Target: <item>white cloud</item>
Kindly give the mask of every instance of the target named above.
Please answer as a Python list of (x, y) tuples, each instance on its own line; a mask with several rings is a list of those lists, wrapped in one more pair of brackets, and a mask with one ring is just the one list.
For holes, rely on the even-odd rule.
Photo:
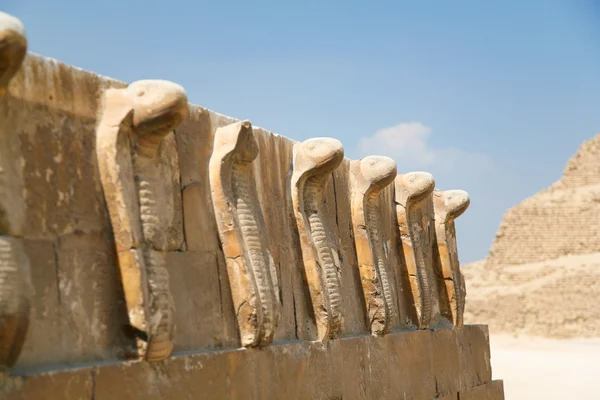
[(397, 162), (399, 172), (403, 173), (416, 170), (425, 170), (432, 173), (436, 176), (455, 181), (451, 177), (456, 174), (462, 175), (463, 179), (470, 180), (480, 178), (494, 167), (492, 160), (488, 155), (470, 152), (453, 147), (435, 147), (435, 139), (431, 142), (432, 129), (420, 122), (407, 122), (376, 131), (373, 135), (360, 138), (358, 144), (358, 152), (361, 157), (369, 155), (383, 155), (391, 157)]

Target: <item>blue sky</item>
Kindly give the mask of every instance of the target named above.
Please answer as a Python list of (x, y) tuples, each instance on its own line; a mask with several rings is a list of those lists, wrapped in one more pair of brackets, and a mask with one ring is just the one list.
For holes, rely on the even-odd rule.
[(186, 87), (190, 101), (234, 117), (250, 119), (255, 124), (299, 141), (316, 136), (339, 137), (351, 159), (371, 154), (389, 155), (397, 161), (400, 172), (423, 170), (433, 173), (440, 189), (465, 189), (472, 195), (471, 208), (457, 220), (460, 258), (464, 263), (486, 257), (505, 210), (559, 179), (566, 162), (582, 142), (600, 131), (600, 4), (591, 0), (418, 2), (296, 2), (158, 1), (3, 0), (1, 9), (20, 18), (26, 26), (31, 50), (124, 81), (152, 78), (169, 79)]

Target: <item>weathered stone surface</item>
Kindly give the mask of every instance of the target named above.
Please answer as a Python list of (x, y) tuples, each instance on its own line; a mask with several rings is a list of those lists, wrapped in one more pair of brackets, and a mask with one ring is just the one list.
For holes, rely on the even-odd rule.
[(19, 148), (18, 134), (15, 130), (15, 122), (12, 117), (10, 107), (4, 98), (10, 95), (5, 92), (10, 81), (21, 66), (27, 50), (27, 41), (23, 24), (16, 18), (0, 11), (0, 107), (1, 112), (0, 117), (0, 234), (22, 236), (24, 217), (22, 168), (19, 158), (12, 156), (20, 153)]
[(491, 372), (489, 342), (487, 341), (488, 333), (487, 326), (483, 325), (468, 325), (460, 328), (455, 328), (457, 335), (459, 369), (460, 373), (459, 378), (459, 386), (460, 390), (482, 384), (491, 380)]
[(258, 147), (249, 122), (245, 121), (219, 128), (215, 134), (215, 146), (210, 162), (209, 171), (212, 200), (225, 259), (240, 332), (242, 345), (251, 347), (268, 345), (272, 340), (279, 321), (280, 309), (278, 278), (265, 233), (265, 224), (257, 197), (252, 162), (258, 156)]
[(180, 249), (183, 244), (183, 230), (178, 159), (172, 130), (187, 116), (187, 98), (184, 90), (179, 85), (164, 81), (138, 81), (123, 89), (109, 89), (104, 96), (102, 112), (97, 131), (97, 146), (96, 150), (104, 195), (109, 210), (119, 261), (123, 285), (132, 327), (140, 332), (138, 336), (138, 353), (148, 361), (158, 361), (168, 356), (172, 350), (173, 316), (174, 311), (165, 259), (167, 251)]
[(134, 350), (124, 328), (127, 324), (127, 310), (124, 303), (122, 288), (119, 284), (119, 273), (115, 263), (115, 255), (110, 236), (106, 234), (86, 234), (78, 233), (59, 238), (56, 249), (58, 276), (56, 283), (58, 287), (61, 340), (62, 349), (60, 363), (90, 362), (125, 357)]
[(25, 28), (20, 20), (4, 12), (0, 12), (0, 98), (4, 95), (9, 82), (20, 67), (27, 52), (27, 41), (25, 33)]
[(83, 369), (81, 370), (75, 370), (55, 372), (51, 372), (39, 375), (9, 378), (4, 386), (0, 390), (0, 399), (5, 400), (53, 400), (57, 399), (74, 400), (86, 400), (93, 398), (94, 388), (94, 369)]
[(222, 309), (222, 304), (218, 257), (215, 252), (188, 251), (186, 252), (168, 252), (166, 259), (167, 269), (169, 270), (171, 291), (173, 296), (176, 311), (175, 315), (174, 352), (191, 351), (200, 348), (209, 348), (214, 349), (224, 347), (230, 343), (225, 327), (225, 317), (233, 318), (233, 313), (229, 314)]
[(300, 240), (305, 277), (309, 287), (313, 312), (315, 316), (319, 339), (336, 338), (341, 334), (343, 324), (340, 276), (339, 248), (330, 228), (323, 217), (323, 193), (333, 170), (339, 166), (343, 159), (343, 148), (341, 142), (330, 138), (316, 138), (294, 145), (293, 167), (290, 188), (296, 223)]
[(431, 195), (433, 191), (435, 183), (432, 175), (425, 172), (412, 172), (406, 174), (398, 175), (395, 180), (395, 199), (396, 213), (400, 237), (402, 242), (402, 247), (415, 309), (417, 314), (417, 326), (422, 329), (429, 327), (432, 321), (437, 322), (432, 316), (439, 316), (439, 297), (432, 267), (433, 261), (433, 252), (434, 218)]
[(18, 358), (24, 343), (29, 324), (31, 287), (29, 261), (26, 253), (23, 248), (22, 239), (0, 235), (0, 375), (4, 374), (4, 370), (13, 366)]
[(460, 269), (454, 220), (465, 212), (470, 203), (468, 193), (460, 190), (439, 191), (435, 190), (433, 202), (435, 211), (436, 239), (436, 253), (434, 259), (435, 270), (438, 275), (441, 311), (443, 317), (450, 321), (456, 326), (462, 326), (465, 306), (466, 290), (464, 277)]
[(459, 400), (503, 400), (504, 396), (503, 381), (499, 380), (496, 380), (472, 388), (461, 392), (457, 395)]
[(27, 41), (23, 24), (16, 18), (0, 11), (0, 112), (0, 184), (0, 379), (5, 374), (6, 370), (14, 365), (20, 355), (26, 336), (29, 324), (31, 287), (29, 260), (23, 246), (22, 236), (25, 211), (23, 197), (24, 192), (22, 166), (18, 142), (18, 133), (14, 131), (13, 121), (9, 121), (10, 116), (10, 107), (5, 100), (8, 83), (20, 68), (27, 50)]
[[(121, 398), (141, 399), (151, 397), (169, 399), (224, 398), (254, 399), (283, 398), (314, 399), (430, 399), (451, 396), (457, 392), (468, 393), (472, 389), (488, 383), (486, 393), (500, 393), (501, 383), (479, 382), (474, 378), (460, 386), (460, 381), (450, 379), (456, 366), (451, 361), (455, 354), (447, 347), (456, 347), (456, 339), (468, 344), (475, 333), (466, 327), (445, 333), (424, 331), (391, 333), (383, 337), (362, 336), (319, 342), (300, 342), (268, 346), (261, 349), (235, 349), (174, 356), (160, 363), (149, 364), (141, 362), (123, 363), (23, 377), (10, 378), (4, 388), (0, 390), (0, 399), (25, 398), (29, 399), (48, 398), (38, 388), (45, 387), (49, 394), (68, 393), (65, 399), (94, 398), (99, 400)], [(488, 397), (495, 400), (503, 397)]]
[(397, 303), (386, 249), (385, 240), (382, 234), (383, 227), (379, 199), (380, 192), (392, 182), (396, 175), (396, 163), (391, 159), (386, 157), (370, 156), (358, 161), (352, 161), (350, 167), (350, 178), (352, 202), (351, 206), (352, 224), (362, 286), (371, 333), (379, 335), (389, 332), (397, 318)]
[[(263, 234), (268, 238), (272, 261), (270, 272), (278, 279), (281, 321), (273, 333), (274, 344), (260, 349), (238, 349), (241, 343), (225, 256), (221, 248), (209, 183), (209, 160), (214, 151), (214, 130), (239, 121), (177, 100), (172, 110), (157, 109), (151, 86), (130, 86), (30, 54), (15, 76), (0, 104), (0, 132), (15, 132), (4, 154), (10, 166), (22, 169), (24, 210), (21, 214), (23, 242), (33, 268), (32, 323), (20, 358), (0, 398), (80, 398), (255, 398), (366, 398), (370, 399), (403, 398), (425, 399), (460, 391), (489, 381), (489, 349), (486, 336), (477, 328), (400, 333), (417, 321), (394, 201), (394, 184), (375, 188), (378, 194), (366, 199), (379, 213), (375, 225), (365, 217), (366, 245), (357, 246), (352, 218), (355, 175), (350, 168), (358, 162), (344, 159), (322, 187), (316, 208), (331, 238), (330, 248), (339, 253), (341, 311), (344, 319), (339, 338), (318, 343), (319, 334), (303, 257), (290, 191), (295, 142), (259, 128), (253, 129), (258, 155), (251, 163), (256, 200), (264, 218)], [(131, 327), (122, 282), (140, 282), (126, 288), (144, 302), (144, 269), (147, 259), (170, 273), (162, 287), (174, 294), (174, 356), (159, 363), (126, 362), (122, 359), (136, 356), (136, 332)], [(134, 217), (124, 221), (138, 227), (114, 232), (105, 201), (96, 153), (95, 133), (105, 93), (122, 93), (123, 107), (113, 117), (119, 121), (112, 126), (128, 145), (119, 155), (125, 157), (129, 177), (123, 180)], [(384, 338), (365, 335), (373, 332), (359, 272), (366, 249), (371, 252), (370, 270), (386, 271), (390, 290), (384, 304), (396, 312), (384, 325), (389, 332)], [(158, 181), (152, 188), (165, 206), (154, 221), (144, 221), (140, 205), (149, 206), (154, 198), (139, 196), (144, 174), (156, 172)], [(182, 123), (174, 130), (146, 113), (150, 108), (170, 121), (171, 110)], [(83, 369), (47, 374), (42, 371), (76, 367)], [(129, 94), (141, 94), (140, 103), (127, 103)], [(375, 226), (378, 238), (368, 242)]]
[(600, 231), (597, 216), (600, 212), (600, 133), (596, 135), (582, 144), (576, 153), (568, 161), (561, 178), (551, 186), (524, 200), (507, 211), (500, 226), (486, 262), (488, 268), (497, 270), (505, 266), (534, 263), (545, 261), (569, 255), (586, 254), (600, 252)]
[(367, 325), (367, 315), (364, 311), (366, 308), (364, 300), (353, 235), (351, 209), (351, 197), (349, 175), (349, 167), (350, 161), (346, 159), (333, 173), (333, 180), (335, 191), (336, 223), (340, 245), (340, 257), (342, 300), (344, 322), (342, 336), (349, 336), (367, 333), (371, 330)]
[(391, 334), (386, 337), (388, 348), (392, 362), (390, 366), (390, 372), (392, 375), (391, 383), (394, 389), (393, 394), (398, 394), (400, 398), (406, 397), (408, 399), (421, 399), (434, 398), (436, 391), (435, 382), (434, 359), (437, 355), (433, 353), (432, 342), (432, 337), (429, 331), (418, 331), (399, 334)]
[(212, 205), (208, 175), (208, 163), (213, 149), (214, 131), (210, 112), (203, 108), (189, 105), (188, 116), (175, 131), (181, 177), (181, 184), (183, 203), (183, 214), (186, 248), (191, 251), (205, 251), (214, 252), (219, 251), (219, 244), (218, 233)]

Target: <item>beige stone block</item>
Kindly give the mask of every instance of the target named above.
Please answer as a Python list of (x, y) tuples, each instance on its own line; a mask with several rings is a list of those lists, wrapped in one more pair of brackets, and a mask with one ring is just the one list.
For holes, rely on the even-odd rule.
[[(304, 300), (303, 284), (300, 261), (297, 257), (298, 252), (297, 248), (288, 247), (278, 250), (279, 258), (278, 268), (280, 278), (279, 282), (280, 286), (282, 306), (281, 307), (281, 320), (274, 338), (274, 342), (288, 342), (297, 338), (302, 335), (304, 323), (297, 324), (297, 320), (304, 321), (308, 319), (309, 303)], [(314, 327), (314, 322), (308, 321), (309, 324)]]
[(487, 388), (487, 392), (488, 400), (504, 400), (504, 388), (503, 381), (501, 380), (495, 380), (486, 384)]
[(378, 337), (370, 336), (363, 339), (366, 343), (367, 360), (368, 366), (365, 371), (365, 378), (367, 394), (369, 399), (384, 399), (393, 398), (395, 392), (391, 390), (391, 382), (395, 377), (395, 372), (388, 363), (389, 354), (388, 347), (389, 342), (383, 337)]
[[(110, 236), (106, 234), (86, 233), (66, 235), (60, 238), (56, 246), (57, 279), (53, 284), (58, 286), (58, 319), (61, 335), (60, 356), (56, 361), (67, 363), (96, 361), (127, 357), (134, 349), (132, 339), (127, 337), (125, 327), (128, 322), (127, 313), (114, 251)], [(44, 340), (39, 344), (44, 346)]]
[(340, 244), (340, 259), (343, 315), (344, 321), (342, 336), (352, 336), (369, 332), (365, 310), (365, 306), (354, 242), (352, 234), (351, 203), (349, 176), (349, 160), (344, 160), (341, 166), (333, 172), (333, 182), (335, 193), (336, 219)]
[(460, 392), (458, 395), (459, 400), (489, 400), (488, 392), (488, 388), (486, 384), (477, 386), (471, 388)]
[(489, 342), (487, 338), (487, 326), (483, 325), (468, 325), (461, 328), (455, 328), (457, 337), (460, 377), (460, 390), (464, 390), (471, 387), (481, 385), (491, 380), (491, 370), (490, 361)]
[[(184, 188), (182, 194), (185, 235), (186, 241), (186, 249), (189, 251), (196, 251), (215, 252), (220, 251), (219, 246), (218, 234), (214, 214), (212, 210), (212, 202), (210, 196), (210, 190), (204, 182), (190, 184)], [(207, 211), (209, 207), (211, 211)]]
[(489, 330), (487, 325), (468, 325), (467, 328), (469, 329), (475, 370), (478, 382), (484, 383), (492, 381), (491, 355), (489, 337)]
[(443, 329), (431, 332), (432, 342), (433, 364), (433, 369), (435, 376), (436, 396), (444, 396), (460, 391), (460, 373), (459, 356), (457, 342), (457, 334), (455, 330)]
[(369, 360), (367, 354), (367, 344), (364, 339), (368, 336), (361, 336), (359, 337), (349, 337), (340, 339), (342, 361), (341, 368), (343, 380), (343, 398), (352, 400), (357, 399), (368, 399), (367, 386), (367, 372)]
[(488, 394), (487, 385), (481, 385), (459, 393), (459, 400), (488, 400)]
[(214, 349), (222, 347), (230, 342), (226, 335), (224, 317), (233, 317), (223, 311), (219, 275), (219, 266), (217, 256), (214, 252), (204, 252), (188, 251), (186, 252), (171, 252), (167, 254), (166, 262), (170, 277), (170, 285), (175, 307), (175, 321), (174, 352), (190, 351), (201, 349)]
[(25, 251), (30, 261), (32, 276), (31, 274), (33, 288), (31, 300), (30, 320), (25, 343), (15, 368), (21, 370), (36, 366), (45, 366), (59, 363), (63, 358), (62, 335), (62, 313), (60, 305), (59, 283), (57, 273), (55, 242), (48, 240), (33, 240), (25, 239), (23, 243)]
[(94, 382), (93, 373), (95, 372), (91, 369), (61, 371), (29, 376), (8, 378), (4, 385), (0, 390), (0, 400), (54, 400), (58, 399), (71, 400), (86, 400), (93, 398)]
[(436, 397), (435, 400), (459, 400), (458, 398), (458, 394), (456, 393), (440, 397)]
[(183, 203), (183, 211), (186, 245), (188, 250), (197, 251), (219, 251), (218, 233), (212, 205), (208, 175), (208, 167), (210, 156), (213, 150), (214, 131), (211, 119), (211, 113), (207, 110), (200, 107), (189, 105), (188, 110), (188, 116), (175, 131), (175, 136), (177, 147), (181, 177), (181, 184)]
[(402, 332), (389, 334), (383, 338), (387, 341), (388, 356), (387, 360), (390, 373), (390, 392), (400, 398), (415, 399), (426, 399), (435, 397), (436, 392), (435, 381), (432, 338), (429, 331), (416, 331), (414, 332)]

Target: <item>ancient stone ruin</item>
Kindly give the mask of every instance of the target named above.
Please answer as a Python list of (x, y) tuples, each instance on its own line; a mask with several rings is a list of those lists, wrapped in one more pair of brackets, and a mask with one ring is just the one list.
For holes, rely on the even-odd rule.
[(600, 134), (583, 144), (577, 152), (568, 162), (561, 179), (549, 187), (511, 208), (505, 215), (491, 249), (489, 257), (484, 260), (464, 267), (470, 295), (466, 321), (486, 321), (494, 332), (505, 332), (557, 338), (584, 337), (600, 337), (600, 309), (596, 303), (600, 281), (600, 227), (597, 222), (600, 208)]
[(398, 173), (394, 160), (373, 155), (360, 160), (345, 159), (342, 143), (332, 138), (314, 138), (301, 143), (188, 103), (183, 87), (161, 80), (138, 81), (129, 85), (26, 52), (27, 42), (21, 22), (0, 12), (0, 363), (2, 375), (0, 399), (289, 399), (504, 399), (502, 381), (492, 381), (488, 333), (486, 325), (463, 325), (465, 285), (458, 259), (454, 221), (470, 204), (464, 191), (438, 191), (431, 175), (423, 172)]

